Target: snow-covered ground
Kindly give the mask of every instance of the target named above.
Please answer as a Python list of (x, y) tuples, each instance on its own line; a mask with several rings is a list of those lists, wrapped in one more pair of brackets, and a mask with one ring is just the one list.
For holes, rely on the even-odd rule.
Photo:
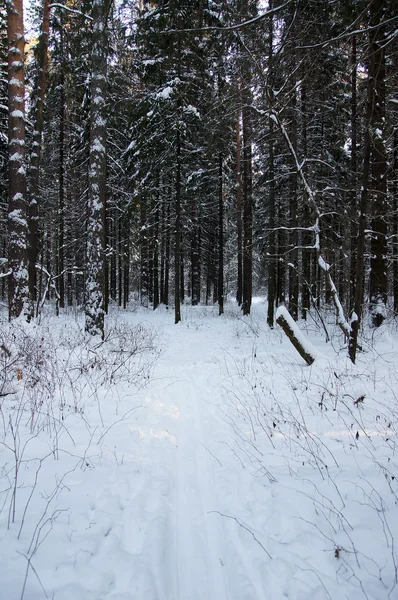
[(340, 335), (331, 326), (332, 342), (326, 344), (322, 330), (307, 324), (307, 332), (319, 358), (308, 368), (278, 328), (272, 331), (266, 325), (264, 303), (256, 303), (251, 318), (242, 318), (235, 304), (227, 305), (226, 314), (219, 318), (215, 307), (183, 307), (183, 322), (174, 326), (173, 314), (162, 308), (154, 312), (139, 309), (111, 315), (107, 323), (109, 335), (105, 343), (85, 339), (79, 315), (46, 318), (40, 326), (21, 324), (10, 329), (3, 316), (0, 349), (1, 388), (0, 437), (0, 600), (248, 600), (398, 599), (397, 570), (398, 517), (397, 454), (398, 335), (391, 324), (369, 337), (355, 367), (349, 363)]

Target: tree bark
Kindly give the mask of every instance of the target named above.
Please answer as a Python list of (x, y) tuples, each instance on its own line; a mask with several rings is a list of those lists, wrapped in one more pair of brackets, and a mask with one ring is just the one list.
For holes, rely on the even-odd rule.
[(243, 281), (242, 264), (243, 260), (242, 251), (242, 183), (241, 160), (241, 133), (240, 129), (241, 113), (239, 110), (236, 125), (236, 169), (237, 191), (237, 209), (236, 213), (237, 225), (237, 286), (236, 300), (240, 307), (242, 303), (243, 291)]
[(43, 12), (41, 30), (41, 34), (39, 39), (38, 56), (38, 76), (37, 87), (35, 91), (35, 103), (32, 152), (30, 159), (30, 190), (29, 213), (29, 243), (28, 248), (29, 270), (29, 286), (31, 301), (36, 301), (36, 265), (38, 254), (38, 227), (39, 217), (38, 213), (39, 197), (40, 192), (39, 190), (40, 168), (45, 98), (48, 66), (48, 47), (50, 16), (50, 5), (49, 0), (43, 0)]
[(177, 132), (176, 149), (176, 178), (175, 201), (175, 241), (174, 256), (175, 278), (175, 291), (174, 295), (175, 309), (175, 325), (181, 321), (180, 296), (180, 291), (181, 247), (181, 165), (181, 148), (180, 131)]
[(128, 212), (124, 219), (124, 239), (123, 262), (123, 308), (126, 309), (129, 301), (129, 288), (130, 266), (130, 216)]
[(356, 246), (358, 233), (357, 208), (357, 125), (357, 39), (354, 34), (352, 39), (351, 60), (351, 156), (350, 166), (351, 174), (351, 189), (350, 193), (351, 215), (351, 229), (350, 234), (351, 238), (350, 259), (350, 307), (353, 307), (355, 302), (355, 288), (357, 257), (357, 248)]
[(30, 320), (33, 315), (33, 307), (30, 301), (27, 252), (28, 236), (28, 207), (26, 193), (25, 151), (24, 64), (24, 35), (23, 0), (7, 0), (8, 65), (8, 91), (9, 125), (8, 135), (9, 149), (9, 163), (8, 174), (9, 178), (8, 201), (8, 265), (10, 273), (8, 279), (9, 319), (13, 319), (23, 314)]
[(293, 345), (299, 353), (302, 358), (310, 365), (314, 362), (315, 358), (312, 354), (310, 354), (299, 339), (297, 329), (296, 331), (297, 326), (292, 318), (287, 311), (284, 314), (282, 313), (278, 315), (276, 321), (281, 327)]
[(223, 314), (224, 310), (224, 236), (223, 209), (224, 211), (223, 202), (223, 157), (221, 151), (218, 158), (219, 160), (219, 168), (218, 179), (219, 187), (218, 200), (219, 200), (218, 223), (218, 293), (219, 315)]
[[(60, 110), (59, 146), (59, 195), (58, 218), (58, 246), (59, 268), (58, 272), (59, 280), (59, 292), (60, 298), (59, 302), (60, 308), (64, 308), (65, 304), (65, 284), (64, 269), (65, 263), (64, 258), (65, 254), (64, 249), (64, 239), (65, 195), (64, 182), (65, 166), (64, 162), (65, 152), (65, 133), (64, 129), (65, 125), (65, 76), (62, 68), (60, 85), (61, 89)], [(61, 39), (63, 35), (61, 28)], [(63, 46), (62, 40), (60, 45)]]
[(191, 302), (194, 307), (200, 302), (200, 252), (199, 229), (199, 220), (197, 210), (197, 203), (196, 198), (193, 198), (191, 206), (192, 223), (191, 242)]
[(159, 304), (159, 239), (159, 225), (160, 217), (159, 204), (159, 200), (157, 199), (156, 207), (155, 212), (155, 229), (153, 255), (153, 310), (156, 310)]
[(85, 311), (86, 315), (85, 328), (89, 334), (104, 336), (104, 227), (106, 187), (106, 111), (107, 41), (107, 23), (108, 3), (101, 0), (93, 0), (92, 10), (93, 24), (92, 47), (91, 99), (90, 112), (90, 142), (87, 241), (86, 300)]
[(245, 316), (250, 314), (252, 298), (252, 201), (252, 133), (250, 107), (245, 107), (242, 112), (243, 132), (243, 286), (242, 311)]
[[(290, 191), (289, 214), (289, 218), (291, 230), (289, 233), (289, 264), (289, 311), (295, 321), (298, 319), (299, 301), (298, 263), (298, 238), (297, 231), (294, 230), (297, 224), (298, 206), (297, 198), (298, 190), (298, 175), (294, 168), (294, 160), (292, 160), (292, 167), (293, 171), (290, 177)], [(293, 90), (291, 102), (291, 139), (293, 148), (297, 153), (297, 140), (296, 89)]]
[(370, 276), (370, 308), (373, 326), (381, 326), (386, 316), (386, 308), (388, 287), (387, 274), (387, 167), (387, 155), (385, 143), (385, 64), (384, 29), (380, 24), (382, 20), (384, 11), (384, 0), (372, 0), (370, 7), (370, 26), (379, 26), (370, 31), (369, 49), (370, 59), (369, 79), (373, 80), (370, 121), (371, 143), (372, 209), (372, 222)]
[(275, 185), (274, 162), (274, 124), (270, 120), (269, 133), (268, 156), (268, 177), (269, 181), (268, 204), (268, 225), (269, 229), (268, 248), (268, 293), (267, 316), (267, 323), (272, 329), (274, 325), (274, 315), (276, 292), (276, 272), (275, 257), (276, 253), (275, 240)]

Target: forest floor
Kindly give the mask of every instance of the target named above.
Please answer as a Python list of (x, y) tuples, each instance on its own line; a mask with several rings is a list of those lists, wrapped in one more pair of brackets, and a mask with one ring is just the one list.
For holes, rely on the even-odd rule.
[(304, 329), (319, 355), (312, 366), (308, 368), (280, 330), (266, 327), (266, 306), (259, 298), (249, 318), (242, 318), (235, 304), (228, 304), (224, 316), (218, 317), (216, 307), (183, 307), (183, 322), (174, 326), (172, 311), (135, 309), (123, 313), (115, 310), (108, 319), (106, 341), (85, 338), (79, 314), (46, 318), (41, 325), (9, 324), (2, 313), (0, 349), (0, 600), (242, 600), (377, 600), (398, 598), (398, 468), (398, 333), (394, 321), (367, 336), (355, 367), (348, 361), (342, 338), (333, 325), (327, 325), (332, 339), (326, 344), (324, 331), (309, 320)]

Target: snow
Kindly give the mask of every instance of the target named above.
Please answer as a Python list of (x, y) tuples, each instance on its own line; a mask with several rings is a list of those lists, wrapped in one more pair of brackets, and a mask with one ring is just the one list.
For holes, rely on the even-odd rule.
[(23, 156), (21, 153), (17, 152), (16, 152), (10, 156), (9, 160), (12, 161), (22, 161), (24, 157)]
[[(396, 452), (398, 335), (372, 336), (375, 347), (367, 346), (354, 366), (310, 325), (306, 331), (320, 358), (310, 367), (305, 366), (281, 330), (266, 327), (266, 304), (261, 299), (253, 303), (252, 317), (242, 318), (236, 304), (227, 304), (225, 316), (217, 317), (217, 307), (182, 307), (182, 323), (175, 327), (172, 313), (161, 307), (155, 312), (134, 307), (123, 313), (114, 310), (106, 320), (105, 342), (84, 334), (84, 315), (42, 316), (42, 324), (7, 323), (7, 314), (1, 314), (0, 345), (3, 384), (0, 399), (0, 529), (1, 599), (108, 600), (304, 600), (374, 600), (397, 597), (397, 559), (394, 546), (398, 533)], [(13, 522), (14, 442), (10, 422), (17, 433), (17, 447), (20, 458)]]
[(308, 339), (302, 332), (299, 328), (297, 324), (291, 316), (286, 307), (282, 305), (283, 306), (279, 306), (276, 312), (275, 319), (276, 321), (281, 315), (289, 326), (294, 335), (301, 345), (307, 354), (308, 354), (314, 358), (317, 356), (317, 352), (315, 348)]
[[(28, 227), (27, 221), (24, 215), (25, 215), (24, 211), (23, 211), (19, 209), (15, 209), (8, 214), (8, 219), (16, 224), (26, 228)], [(22, 194), (15, 194), (14, 197), (14, 202), (23, 199), (23, 198)]]
[(189, 106), (184, 107), (184, 113), (189, 114), (193, 114), (195, 117), (200, 118), (200, 114), (199, 110), (195, 107), (191, 105), (187, 105)]
[(173, 88), (169, 86), (168, 86), (164, 88), (154, 96), (156, 99), (160, 99), (164, 100), (168, 99), (171, 95), (173, 91)]
[(318, 263), (321, 269), (325, 272), (329, 271), (330, 267), (330, 265), (324, 260), (322, 256), (319, 256), (318, 259)]

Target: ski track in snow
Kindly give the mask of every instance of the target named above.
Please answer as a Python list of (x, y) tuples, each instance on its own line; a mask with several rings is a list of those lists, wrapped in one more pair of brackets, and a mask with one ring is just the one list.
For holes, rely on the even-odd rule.
[[(282, 433), (283, 423), (278, 421), (278, 403), (284, 403), (284, 377), (290, 385), (290, 365), (297, 365), (297, 358), (287, 345), (275, 342), (275, 334), (268, 349), (264, 338), (258, 343), (245, 323), (233, 326), (225, 320), (189, 321), (175, 326), (163, 315), (150, 317), (162, 333), (164, 348), (148, 386), (137, 394), (127, 391), (121, 413), (142, 401), (142, 407), (119, 422), (111, 390), (102, 398), (102, 412), (107, 425), (116, 423), (87, 461), (95, 468), (75, 469), (69, 476), (57, 506), (69, 510), (57, 520), (47, 540), (32, 559), (41, 581), (29, 572), (24, 600), (43, 600), (43, 586), (54, 600), (284, 600), (363, 600), (383, 600), (388, 594), (381, 593), (377, 570), (366, 557), (359, 557), (366, 573), (374, 571), (367, 584), (367, 596), (363, 594), (353, 575), (354, 556), (343, 557), (338, 565), (334, 553), (340, 539), (343, 548), (349, 544), (342, 525), (328, 538), (328, 524), (340, 502), (332, 484), (333, 464), (330, 460), (330, 475), (317, 479), (320, 503), (315, 505), (311, 480), (318, 467), (304, 465), (312, 439), (294, 436), (276, 449), (264, 434), (261, 442), (252, 436), (254, 412), (245, 414), (244, 373), (251, 373), (253, 386), (255, 367), (260, 364), (271, 380), (282, 385), (275, 397), (274, 417)], [(25, 567), (20, 555), (6, 554), (8, 570), (0, 576), (0, 600), (20, 600)], [(367, 506), (359, 503), (346, 513), (360, 535), (366, 535)], [(297, 383), (304, 391), (309, 371), (297, 366)], [(69, 426), (74, 435), (84, 424), (71, 414)], [(257, 400), (272, 403), (267, 388), (257, 391)], [(15, 542), (7, 530), (2, 540), (3, 547)], [(338, 461), (346, 461), (347, 449), (341, 445), (341, 456), (335, 450)], [(25, 547), (30, 533), (27, 525), (19, 547)], [(304, 418), (315, 417), (303, 403)], [(57, 476), (57, 461), (49, 465)], [(73, 450), (83, 455), (84, 447)], [(268, 480), (274, 473), (278, 481)], [(241, 411), (233, 415), (234, 406)], [(335, 504), (327, 504), (329, 496)]]

